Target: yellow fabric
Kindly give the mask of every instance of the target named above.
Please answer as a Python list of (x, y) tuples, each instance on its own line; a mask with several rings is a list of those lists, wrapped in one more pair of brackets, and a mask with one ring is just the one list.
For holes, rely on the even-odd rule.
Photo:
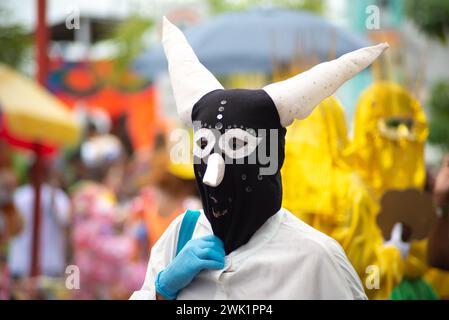
[[(421, 189), (424, 185), (425, 177), (424, 146), (428, 133), (426, 117), (420, 103), (407, 91), (397, 84), (389, 82), (377, 82), (364, 91), (360, 97), (357, 105), (354, 122), (354, 139), (349, 151), (354, 166), (366, 183), (370, 184), (377, 196), (381, 196), (386, 190), (395, 188), (400, 189), (414, 187)], [(390, 137), (382, 127), (383, 120), (398, 118), (413, 119), (413, 129), (409, 130), (401, 124), (396, 130), (394, 138)]]
[[(339, 164), (345, 168), (345, 163), (341, 160), (340, 151), (348, 145), (347, 130), (343, 111), (336, 98), (330, 97), (322, 102), (306, 120), (296, 121), (288, 128), (286, 137), (285, 160), (282, 171), (282, 177), (285, 188), (283, 192), (283, 205), (293, 212), (311, 212), (322, 215), (332, 216), (332, 220), (342, 221), (344, 214), (340, 208), (345, 205), (345, 201), (335, 193), (342, 194), (346, 192), (343, 188), (337, 187), (338, 179), (334, 178), (335, 173), (334, 167)], [(334, 217), (337, 211), (338, 216)]]
[[(389, 189), (403, 189), (412, 187), (422, 189), (425, 181), (425, 170), (424, 147), (428, 132), (426, 116), (420, 103), (404, 88), (397, 84), (390, 82), (377, 82), (372, 85), (360, 96), (357, 106), (354, 122), (354, 138), (351, 146), (347, 150), (352, 163), (365, 182), (369, 184), (379, 198)], [(412, 278), (422, 277), (428, 271), (427, 260), (427, 241), (414, 241), (411, 245), (410, 253), (404, 264), (404, 276)], [(393, 118), (404, 118), (413, 120), (413, 125), (411, 129), (401, 125), (396, 128), (396, 132), (387, 132), (382, 125), (385, 119)]]
[(414, 278), (423, 277), (433, 289), (441, 299), (449, 299), (449, 272), (444, 271), (429, 267), (427, 263), (427, 239), (422, 241), (416, 241), (412, 242), (409, 256), (404, 267), (404, 276), (407, 277)]
[(425, 278), (425, 280), (429, 283), (440, 298), (441, 299), (449, 300), (449, 272), (435, 269), (431, 269), (426, 273)]
[[(412, 187), (422, 189), (425, 179), (425, 170), (424, 147), (428, 132), (426, 116), (419, 102), (404, 88), (392, 82), (377, 82), (368, 88), (360, 97), (357, 106), (354, 122), (354, 141), (345, 153), (351, 158), (351, 163), (357, 171), (372, 188), (379, 198), (389, 189), (402, 189)], [(409, 254), (403, 266), (403, 277), (415, 278), (424, 277), (434, 289), (440, 297), (449, 296), (449, 274), (427, 267), (427, 241), (413, 241)], [(412, 119), (414, 124), (412, 129), (402, 126), (398, 126), (394, 135), (386, 131), (381, 121), (390, 118), (407, 118)]]
[(412, 241), (409, 254), (405, 262), (404, 267), (404, 277), (415, 278), (422, 277), (427, 272), (429, 268), (427, 262), (427, 240), (423, 240), (421, 241)]
[[(384, 246), (381, 233), (376, 223), (376, 216), (379, 211), (377, 199), (366, 187), (358, 175), (353, 172), (343, 155), (344, 150), (348, 145), (347, 129), (343, 110), (336, 98), (330, 97), (321, 103), (307, 119), (295, 122), (288, 129), (286, 139), (286, 157), (282, 172), (284, 193), (283, 205), (307, 223), (337, 240), (342, 246), (361, 279), (369, 299), (388, 299), (391, 291), (402, 279), (404, 265), (396, 248)], [(369, 288), (370, 284), (375, 285), (377, 276), (379, 281), (379, 288)], [(375, 266), (372, 272), (369, 266)]]
[(437, 294), (440, 299), (449, 299), (449, 272), (442, 271), (434, 268), (430, 268), (427, 264), (427, 240), (417, 241), (412, 242), (409, 256), (406, 261), (404, 267), (404, 277), (414, 278), (423, 277)]
[(171, 161), (170, 161), (168, 169), (170, 173), (179, 178), (187, 180), (193, 180), (195, 177), (193, 167), (193, 163), (175, 163)]
[[(365, 103), (359, 103), (356, 118), (358, 134), (355, 144), (358, 148), (354, 149), (354, 145), (349, 145), (346, 124), (342, 108), (335, 98), (327, 98), (307, 119), (295, 122), (288, 130), (286, 138), (286, 159), (282, 171), (284, 194), (283, 205), (307, 223), (337, 240), (342, 246), (361, 279), (369, 299), (388, 299), (394, 287), (398, 285), (403, 277), (417, 278), (423, 276), (440, 296), (449, 296), (449, 274), (427, 268), (426, 241), (412, 242), (408, 258), (403, 262), (396, 247), (384, 247), (382, 235), (375, 220), (379, 210), (378, 198), (383, 188), (398, 187), (421, 187), (424, 180), (424, 166), (423, 147), (427, 131), (424, 114), (415, 100), (396, 85), (379, 83), (372, 86), (373, 93), (365, 92), (360, 101), (378, 96), (378, 101), (392, 100), (388, 96), (400, 95), (388, 110), (366, 110)], [(413, 117), (415, 124), (415, 131), (412, 136), (416, 137), (416, 141), (407, 141), (407, 136), (391, 141), (379, 136), (372, 113), (379, 119), (391, 116)], [(353, 165), (354, 157), (359, 166), (358, 171), (367, 179), (373, 177), (378, 179), (376, 193), (354, 171)], [(402, 166), (392, 171), (380, 154), (385, 151), (387, 159), (397, 157)], [(379, 288), (369, 288), (377, 274), (379, 278)], [(378, 92), (380, 89), (393, 92)], [(367, 122), (365, 129), (362, 119)], [(355, 149), (362, 154), (354, 154)], [(413, 104), (407, 107), (401, 104)]]
[(70, 112), (66, 106), (33, 81), (21, 75), (4, 65), (0, 65), (0, 106), (2, 110), (6, 114), (8, 129), (11, 133), (20, 138), (35, 141), (49, 142), (61, 145), (73, 145), (77, 143), (81, 132), (79, 124), (75, 120), (74, 115)]
[[(193, 166), (192, 152), (193, 149), (190, 142), (190, 149), (188, 155), (189, 162), (173, 161), (171, 152), (168, 167), (168, 171), (175, 176), (179, 178), (187, 180), (191, 180), (195, 179), (195, 176)], [(189, 141), (185, 142), (189, 142), (193, 141), (193, 129), (186, 129), (189, 133)], [(181, 129), (176, 127), (175, 129)], [(182, 160), (184, 159), (179, 159)]]

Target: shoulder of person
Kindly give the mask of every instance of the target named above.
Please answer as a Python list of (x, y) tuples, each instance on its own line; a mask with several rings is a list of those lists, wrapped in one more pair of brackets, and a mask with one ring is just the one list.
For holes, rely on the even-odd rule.
[(285, 233), (290, 240), (298, 243), (298, 250), (306, 250), (307, 255), (310, 260), (317, 263), (325, 270), (335, 270), (340, 277), (347, 283), (353, 297), (357, 299), (366, 299), (366, 297), (358, 275), (349, 261), (342, 247), (336, 240), (317, 230), (307, 224), (288, 211), (285, 208), (282, 226)]
[(281, 225), (281, 229), (285, 235), (294, 241), (298, 241), (302, 247), (306, 246), (313, 250), (310, 250), (318, 255), (329, 255), (331, 256), (338, 255), (344, 252), (340, 245), (337, 241), (307, 224), (286, 209), (283, 209), (284, 213)]

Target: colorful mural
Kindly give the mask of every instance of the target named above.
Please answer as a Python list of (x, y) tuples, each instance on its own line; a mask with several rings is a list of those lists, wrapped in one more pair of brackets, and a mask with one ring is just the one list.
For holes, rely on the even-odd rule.
[(51, 64), (51, 69), (47, 85), (48, 89), (71, 108), (86, 108), (87, 111), (100, 108), (108, 113), (113, 121), (125, 114), (128, 133), (134, 148), (137, 149), (152, 145), (157, 127), (158, 118), (156, 92), (152, 83), (131, 72), (119, 75), (114, 72), (113, 62), (108, 60), (80, 62), (67, 62), (55, 59)]

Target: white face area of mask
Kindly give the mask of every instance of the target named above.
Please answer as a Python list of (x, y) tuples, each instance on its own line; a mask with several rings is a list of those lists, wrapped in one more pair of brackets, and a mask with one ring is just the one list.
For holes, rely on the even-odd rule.
[[(223, 157), (223, 153), (230, 159), (240, 159), (246, 157), (255, 151), (261, 139), (239, 128), (227, 130), (224, 134), (220, 135), (219, 131), (214, 132), (210, 129), (202, 128), (195, 132), (194, 141), (194, 155), (200, 159), (204, 159), (207, 163), (207, 169), (203, 179), (203, 183), (212, 187), (217, 187), (223, 179), (225, 171), (225, 165), (226, 163)], [(216, 146), (220, 150), (213, 150)]]

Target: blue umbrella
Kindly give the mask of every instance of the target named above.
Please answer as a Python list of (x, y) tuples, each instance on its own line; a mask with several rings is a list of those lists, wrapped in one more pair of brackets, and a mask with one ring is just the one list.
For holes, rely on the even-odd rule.
[[(268, 9), (264, 8), (247, 11), (224, 14), (199, 25), (192, 27), (185, 31), (185, 35), (201, 62), (212, 72), (217, 75), (225, 75), (237, 72), (271, 72), (273, 67), (273, 59), (288, 62), (298, 56), (298, 52), (316, 56), (322, 61), (329, 59), (329, 53), (334, 51), (337, 57), (341, 55), (368, 45), (368, 41), (360, 36), (342, 29), (328, 22), (322, 17), (306, 12), (273, 8)], [(158, 45), (138, 57), (134, 64), (135, 69), (150, 79), (160, 72), (167, 70), (167, 63), (162, 47)]]

